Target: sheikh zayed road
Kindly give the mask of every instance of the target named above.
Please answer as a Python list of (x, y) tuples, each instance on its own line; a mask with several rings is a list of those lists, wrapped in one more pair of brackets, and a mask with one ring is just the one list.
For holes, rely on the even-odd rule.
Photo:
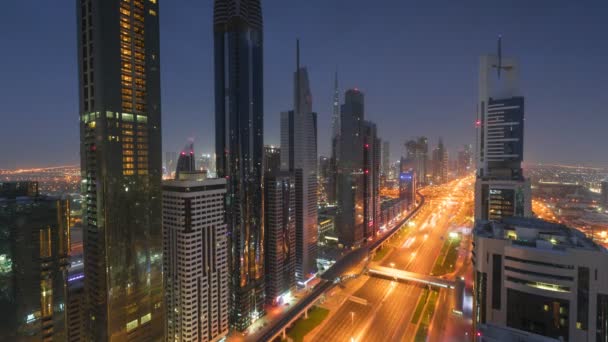
[[(473, 202), (473, 177), (459, 179), (443, 185), (422, 189), (421, 193), (426, 199), (420, 211), (383, 248), (375, 257), (362, 267), (362, 272), (328, 294), (324, 306), (330, 310), (330, 317), (306, 339), (312, 341), (413, 341), (420, 329), (427, 330), (430, 341), (465, 340), (470, 336), (470, 304), (465, 306), (463, 311), (456, 309), (455, 291), (413, 282), (401, 281), (369, 274), (368, 270), (378, 266), (412, 272), (422, 276), (430, 275), (446, 281), (465, 279), (466, 292), (470, 294), (472, 283), (470, 268), (470, 255)], [(451, 265), (444, 265), (450, 247), (461, 246)]]

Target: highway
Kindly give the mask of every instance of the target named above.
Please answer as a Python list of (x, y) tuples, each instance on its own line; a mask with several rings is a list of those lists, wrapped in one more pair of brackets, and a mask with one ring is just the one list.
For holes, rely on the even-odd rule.
[(274, 338), (296, 317), (302, 313), (304, 309), (308, 307), (335, 286), (335, 280), (343, 276), (352, 274), (366, 259), (372, 250), (388, 239), (413, 217), (417, 217), (419, 210), (424, 207), (425, 201), (425, 197), (419, 192), (420, 200), (419, 206), (394, 225), (394, 227), (387, 232), (379, 236), (373, 241), (355, 250), (351, 251), (329, 268), (321, 277), (322, 281), (314, 287), (312, 291), (292, 308), (290, 309), (277, 320), (270, 323), (267, 328), (253, 335), (246, 338), (247, 341), (268, 341)]
[[(365, 283), (353, 294), (369, 302), (367, 306), (348, 300), (334, 312), (307, 340), (314, 341), (412, 341), (416, 333), (417, 326), (411, 323), (413, 314), (424, 286), (393, 281), (374, 277), (362, 276), (366, 278)], [(421, 192), (427, 200), (406, 232), (393, 239), (386, 248), (390, 248), (388, 254), (378, 263), (382, 266), (428, 275), (432, 273), (433, 267), (445, 241), (449, 238), (448, 232), (450, 228), (455, 229), (464, 224), (470, 225), (472, 194), (472, 178), (455, 180), (445, 185), (426, 188)], [(346, 287), (351, 285), (347, 282)]]

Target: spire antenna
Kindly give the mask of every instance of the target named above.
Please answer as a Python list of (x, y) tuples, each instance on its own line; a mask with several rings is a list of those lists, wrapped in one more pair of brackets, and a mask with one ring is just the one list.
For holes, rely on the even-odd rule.
[(502, 35), (499, 35), (498, 38), (498, 68), (497, 66), (498, 77), (500, 80), (502, 65)]

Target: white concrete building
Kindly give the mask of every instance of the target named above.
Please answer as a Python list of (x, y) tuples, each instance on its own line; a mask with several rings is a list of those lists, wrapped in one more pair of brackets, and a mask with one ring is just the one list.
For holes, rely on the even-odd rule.
[(572, 341), (606, 341), (608, 337), (608, 252), (602, 247), (594, 243), (578, 230), (532, 218), (511, 217), (495, 222), (483, 221), (477, 222), (475, 229), (473, 260), (475, 275), (474, 302), (474, 321), (478, 329), (490, 325), (519, 330), (551, 338)]
[(204, 175), (199, 173), (182, 174), (182, 179), (163, 182), (163, 271), (165, 291), (166, 325), (166, 341), (219, 341), (229, 333), (229, 274), (227, 236), (227, 227), (225, 220), (224, 198), (226, 193), (226, 179), (205, 179)]

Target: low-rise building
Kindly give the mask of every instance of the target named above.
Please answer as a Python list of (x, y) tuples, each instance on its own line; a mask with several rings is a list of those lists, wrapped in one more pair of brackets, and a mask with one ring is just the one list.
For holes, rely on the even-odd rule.
[(592, 241), (581, 232), (563, 225), (530, 218), (511, 217), (492, 222), (488, 221), (477, 222), (475, 229), (473, 259), (475, 274), (474, 303), (474, 323), (479, 326), (490, 324), (500, 327), (506, 327), (556, 339), (562, 338), (569, 341), (605, 341), (608, 337), (608, 254), (606, 250)]

